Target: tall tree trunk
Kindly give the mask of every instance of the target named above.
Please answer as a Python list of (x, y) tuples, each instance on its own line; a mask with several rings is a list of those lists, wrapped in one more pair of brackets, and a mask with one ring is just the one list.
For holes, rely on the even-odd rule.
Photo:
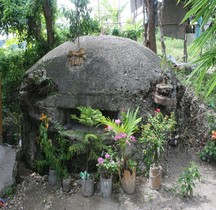
[(42, 6), (45, 19), (46, 23), (47, 36), (47, 40), (48, 42), (49, 48), (53, 47), (55, 39), (54, 38), (54, 16), (52, 8), (52, 3), (51, 1), (53, 0), (42, 0)]
[(145, 0), (147, 11), (148, 20), (147, 35), (146, 46), (152, 50), (153, 52), (157, 53), (156, 43), (155, 30), (155, 12), (154, 14), (155, 9), (155, 5), (154, 0)]
[(144, 30), (143, 35), (144, 40), (143, 38), (143, 43), (146, 47), (147, 45), (147, 32), (148, 24), (146, 20), (146, 16), (147, 12), (146, 7), (146, 0), (143, 0), (143, 26)]
[(158, 3), (159, 7), (158, 12), (158, 19), (160, 31), (161, 36), (160, 37), (161, 44), (162, 48), (162, 54), (163, 58), (166, 58), (166, 47), (164, 39), (164, 36), (162, 24), (162, 11), (164, 6), (164, 2), (160, 3), (162, 2)]

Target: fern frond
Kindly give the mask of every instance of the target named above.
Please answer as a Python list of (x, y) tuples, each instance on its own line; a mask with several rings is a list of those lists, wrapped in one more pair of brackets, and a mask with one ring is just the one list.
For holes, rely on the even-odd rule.
[(72, 156), (76, 154), (79, 154), (87, 152), (86, 151), (86, 146), (81, 140), (79, 143), (73, 144), (73, 145), (69, 147), (69, 152), (71, 155)]
[(98, 155), (96, 154), (94, 150), (91, 150), (89, 153), (88, 161), (93, 160), (97, 160), (98, 159)]
[(93, 141), (98, 139), (97, 135), (92, 133), (89, 133), (84, 136), (84, 141), (89, 144), (90, 144), (90, 141)]
[(70, 130), (62, 132), (62, 135), (65, 137), (69, 137), (67, 136), (72, 137), (73, 137), (80, 140), (84, 139), (84, 135), (85, 136), (87, 132), (82, 131), (78, 130)]

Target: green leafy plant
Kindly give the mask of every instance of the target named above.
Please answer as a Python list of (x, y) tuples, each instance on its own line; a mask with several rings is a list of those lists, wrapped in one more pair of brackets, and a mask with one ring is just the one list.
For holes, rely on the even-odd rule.
[(147, 124), (141, 126), (142, 130), (141, 137), (139, 138), (139, 142), (144, 145), (144, 151), (143, 149), (144, 157), (144, 163), (145, 161), (147, 168), (147, 172), (149, 169), (151, 164), (153, 164), (157, 165), (164, 151), (165, 141), (166, 136), (167, 132), (169, 132), (174, 131), (176, 122), (175, 119), (174, 113), (171, 113), (170, 117), (169, 115), (164, 116), (160, 111), (160, 109), (157, 109), (154, 116), (150, 115), (149, 115)]
[(131, 159), (128, 160), (129, 166), (131, 169), (138, 167), (137, 166), (137, 162)]
[(212, 139), (208, 141), (203, 150), (199, 153), (199, 156), (202, 160), (206, 161), (207, 160), (216, 160), (216, 131), (212, 131)]
[(91, 19), (90, 14), (91, 11), (88, 6), (90, 1), (88, 0), (70, 0), (74, 5), (75, 6), (75, 10), (68, 10), (64, 9), (64, 14), (67, 19), (69, 19), (69, 25), (70, 23), (69, 29), (70, 33), (69, 36), (73, 42), (77, 37), (78, 48), (80, 48), (80, 44), (79, 37), (83, 35), (87, 35), (91, 33), (91, 34), (95, 33), (99, 33), (100, 29), (99, 27), (99, 23), (95, 20)]
[(118, 163), (114, 160), (115, 158), (115, 154), (110, 148), (107, 153), (104, 155), (104, 159), (103, 157), (99, 157), (98, 159), (98, 163), (97, 164), (98, 170), (102, 177), (107, 179), (111, 177), (113, 174), (118, 172)]
[[(214, 68), (216, 61), (216, 47), (215, 43), (216, 39), (216, 19), (215, 15), (216, 9), (216, 1), (206, 0), (201, 1), (193, 0), (185, 0), (185, 7), (190, 7), (190, 9), (185, 16), (182, 21), (182, 23), (186, 21), (189, 17), (193, 16), (194, 18), (192, 24), (198, 21), (199, 18), (202, 17), (202, 21), (201, 28), (207, 25), (208, 21), (211, 21), (211, 27), (209, 27), (197, 38), (195, 40), (190, 50), (195, 55), (197, 55), (205, 45), (209, 42), (211, 47), (202, 55), (195, 61), (198, 65), (195, 69), (190, 75), (189, 79), (195, 79), (195, 83), (198, 84), (196, 89), (198, 93), (201, 89), (202, 84), (204, 80), (205, 76), (210, 68)], [(212, 93), (216, 86), (216, 73), (214, 70), (211, 77), (205, 86), (205, 96), (208, 97)], [(177, 1), (180, 2), (180, 0)]]
[(42, 150), (44, 158), (36, 162), (36, 165), (39, 171), (43, 171), (44, 167), (49, 167), (57, 172), (58, 176), (61, 177), (67, 174), (67, 169), (65, 165), (61, 162), (67, 160), (70, 156), (68, 155), (67, 148), (65, 140), (60, 137), (58, 138), (59, 148), (55, 147), (53, 144), (51, 139), (49, 139), (48, 135), (49, 121), (48, 116), (43, 113), (42, 114), (40, 118), (41, 122), (39, 129), (40, 133), (40, 147)]
[(88, 171), (83, 171), (85, 172), (80, 172), (80, 175), (79, 173), (81, 180), (89, 180), (93, 178), (94, 177), (90, 174), (86, 172)]
[(126, 152), (126, 148), (132, 144), (130, 143), (136, 142), (136, 138), (132, 135), (137, 131), (139, 122), (141, 122), (142, 118), (141, 117), (137, 117), (139, 108), (138, 108), (134, 111), (130, 111), (132, 110), (128, 109), (127, 113), (122, 113), (121, 118), (122, 119), (111, 120), (110, 118), (106, 118), (104, 117), (101, 121), (101, 123), (105, 125), (108, 132), (108, 133), (112, 135), (114, 139), (116, 144), (120, 149), (121, 156), (120, 157), (122, 170), (126, 170), (126, 169), (130, 170), (130, 165), (129, 165), (127, 156)]
[(13, 193), (14, 194), (16, 190), (15, 186), (9, 186), (11, 187), (7, 187), (4, 191), (4, 197), (6, 198), (11, 197), (9, 198), (13, 197)]
[(81, 112), (80, 117), (78, 117), (75, 115), (71, 115), (71, 118), (78, 121), (80, 123), (90, 127), (95, 126), (97, 126), (100, 122), (100, 121), (103, 117), (102, 113), (97, 109), (93, 109), (90, 107), (89, 107), (80, 106), (76, 108)]
[(106, 27), (103, 29), (107, 32), (110, 32), (108, 31), (112, 30), (113, 26), (117, 26), (122, 27), (120, 26), (121, 22), (120, 19), (121, 15), (125, 10), (128, 3), (128, 1), (127, 1), (124, 3), (119, 4), (117, 1), (117, 0), (112, 1), (108, 0), (100, 0), (99, 5), (99, 6), (103, 12), (99, 13), (99, 20), (102, 27)]
[(138, 23), (133, 23), (132, 19), (130, 19), (130, 21), (129, 19), (123, 29), (116, 27), (112, 29), (111, 34), (115, 36), (118, 36), (128, 38), (133, 40), (136, 41), (139, 39), (137, 38), (141, 38), (141, 35), (143, 31), (142, 21), (138, 21)]
[(197, 166), (194, 162), (190, 162), (190, 164), (188, 168), (185, 168), (183, 172), (177, 181), (177, 185), (175, 186), (174, 190), (179, 193), (182, 198), (187, 197), (192, 197), (193, 195), (193, 190), (195, 187), (195, 182), (196, 180), (200, 180), (201, 176)]
[(86, 130), (78, 131), (67, 131), (63, 133), (67, 135), (72, 135), (77, 139), (77, 143), (75, 143), (69, 147), (69, 151), (72, 157), (76, 154), (85, 154), (86, 156), (86, 171), (88, 171), (89, 161), (98, 159), (98, 154), (102, 152), (102, 150), (107, 148), (105, 144), (103, 142), (105, 134), (101, 133), (96, 133), (96, 129), (95, 131), (90, 131), (90, 127), (97, 126), (102, 117), (102, 113), (98, 110), (93, 109), (89, 107), (85, 107), (81, 106), (77, 108), (81, 111), (80, 117), (74, 116), (76, 115), (71, 115), (71, 118), (78, 121), (82, 124), (87, 125), (87, 132)]

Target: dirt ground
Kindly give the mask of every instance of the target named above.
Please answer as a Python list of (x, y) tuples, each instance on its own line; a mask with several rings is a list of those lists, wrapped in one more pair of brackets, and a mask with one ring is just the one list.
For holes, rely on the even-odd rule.
[[(97, 191), (93, 196), (88, 198), (83, 197), (76, 182), (73, 183), (73, 190), (69, 193), (65, 194), (59, 189), (50, 187), (47, 183), (46, 178), (36, 175), (27, 176), (22, 183), (17, 186), (17, 191), (8, 201), (8, 206), (1, 209), (6, 210), (6, 209), (17, 210), (94, 210), (162, 210), (160, 209), (169, 210), (177, 210), (181, 209), (186, 210), (212, 210), (216, 209), (216, 166), (205, 162), (200, 161), (198, 157), (190, 150), (182, 149), (177, 147), (170, 149), (163, 164), (164, 170), (163, 182), (160, 190), (156, 191), (151, 190), (148, 185), (148, 181), (146, 177), (142, 176), (137, 177), (137, 181), (136, 192), (132, 195), (128, 195), (122, 191), (112, 194), (111, 198), (102, 198)], [(185, 167), (187, 167), (190, 161), (194, 161), (198, 164), (201, 175), (201, 182), (197, 182), (194, 192), (194, 196), (189, 199), (182, 199), (171, 191), (172, 188)]]

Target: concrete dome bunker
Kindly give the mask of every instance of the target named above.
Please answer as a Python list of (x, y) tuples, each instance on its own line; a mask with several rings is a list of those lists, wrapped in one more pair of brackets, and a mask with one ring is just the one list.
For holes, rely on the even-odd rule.
[(160, 67), (161, 60), (157, 55), (147, 48), (129, 39), (111, 36), (85, 36), (80, 39), (81, 46), (85, 51), (85, 58), (82, 64), (77, 66), (71, 66), (69, 62), (68, 53), (71, 50), (76, 51), (76, 45), (71, 42), (67, 42), (59, 46), (48, 53), (26, 72), (24, 80), (20, 91), (24, 113), (25, 122), (23, 126), (24, 128), (23, 143), (27, 151), (28, 160), (33, 160), (36, 152), (35, 140), (38, 134), (38, 120), (41, 113), (44, 112), (49, 115), (51, 122), (58, 122), (66, 126), (70, 121), (69, 117), (72, 112), (76, 112), (76, 107), (81, 105), (99, 109), (111, 117), (117, 116), (120, 111), (125, 111), (129, 108), (133, 108), (140, 107), (141, 112), (145, 112), (145, 110), (152, 110), (154, 105), (151, 96), (157, 83), (162, 80), (162, 71)]

